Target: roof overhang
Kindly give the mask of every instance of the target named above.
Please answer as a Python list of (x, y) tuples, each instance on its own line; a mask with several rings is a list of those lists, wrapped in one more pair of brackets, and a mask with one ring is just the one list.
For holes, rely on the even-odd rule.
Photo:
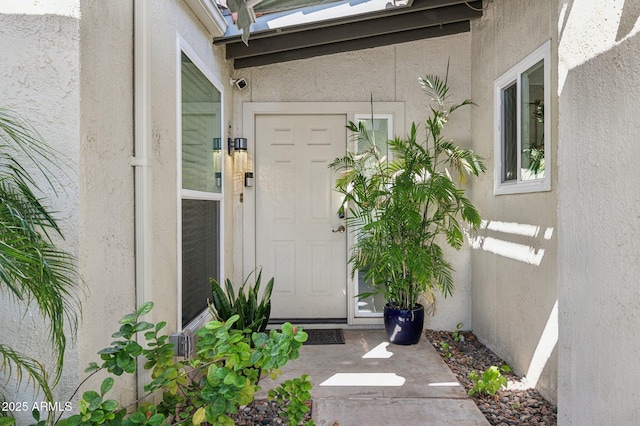
[[(257, 22), (253, 25), (249, 45), (245, 45), (238, 31), (234, 31), (231, 26), (224, 37), (214, 39), (214, 44), (226, 44), (226, 58), (233, 61), (236, 69), (270, 64), (405, 42), (466, 32), (470, 30), (470, 20), (482, 17), (482, 0), (414, 0), (405, 6), (388, 8), (372, 12), (337, 17), (329, 19), (273, 28), (269, 27), (267, 20), (281, 19), (282, 14), (271, 14), (257, 18)], [(283, 12), (283, 14), (312, 14), (319, 7)], [(326, 11), (331, 5), (324, 5), (320, 8)]]
[(210, 34), (214, 37), (222, 36), (227, 30), (229, 26), (223, 15), (213, 0), (185, 0), (186, 3)]

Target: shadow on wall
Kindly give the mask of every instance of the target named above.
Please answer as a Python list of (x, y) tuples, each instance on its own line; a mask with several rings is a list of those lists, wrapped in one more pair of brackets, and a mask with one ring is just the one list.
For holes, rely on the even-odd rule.
[[(630, 35), (638, 21), (640, 17), (640, 3), (635, 0), (626, 0), (624, 3), (621, 14), (616, 36), (615, 41), (618, 42)], [(562, 39), (567, 23), (572, 11), (574, 0), (567, 0), (561, 8), (559, 31), (559, 39)]]
[(631, 33), (637, 22), (640, 17), (640, 2), (630, 0), (626, 0), (623, 7), (622, 14), (620, 20), (616, 37), (616, 41), (619, 41), (626, 37)]
[[(473, 249), (480, 249), (501, 256), (533, 265), (539, 266), (543, 259), (545, 252), (545, 248), (537, 248), (530, 245), (508, 241), (496, 237), (478, 235), (474, 237), (469, 237), (470, 244)], [(548, 227), (544, 228), (536, 225), (522, 224), (513, 222), (491, 221), (483, 221), (479, 229), (491, 231), (498, 233), (531, 238), (537, 238), (541, 235), (545, 241), (551, 240), (554, 232), (554, 227)]]
[[(544, 258), (546, 251), (543, 244), (552, 239), (555, 231), (553, 227), (547, 227), (536, 225), (491, 220), (482, 222), (480, 232), (488, 235), (469, 236), (470, 245), (473, 249), (480, 250), (533, 266), (540, 266)], [(522, 388), (536, 388), (543, 372), (552, 356), (558, 342), (558, 303), (557, 298), (551, 309), (528, 366), (524, 371), (525, 375), (520, 386)]]

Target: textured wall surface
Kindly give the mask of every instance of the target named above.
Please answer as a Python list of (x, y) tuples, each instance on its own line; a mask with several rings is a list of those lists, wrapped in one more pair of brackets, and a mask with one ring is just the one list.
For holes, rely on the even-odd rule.
[[(83, 325), (78, 334), (78, 347), (81, 376), (88, 362), (100, 360), (95, 353), (111, 343), (110, 335), (119, 328), (118, 319), (135, 309), (134, 192), (133, 169), (129, 163), (133, 153), (133, 38), (133, 7), (130, 1), (119, 0), (111, 2), (79, 2), (81, 10), (79, 48), (80, 77), (77, 82), (81, 100), (74, 110), (80, 119), (79, 133), (76, 138), (80, 148), (79, 163), (79, 196), (80, 220), (78, 224), (80, 237), (78, 249), (80, 270), (88, 291), (83, 304)], [(110, 397), (119, 396), (123, 402), (135, 400), (135, 381), (133, 377), (124, 377), (124, 382)], [(95, 389), (100, 383), (98, 377), (87, 384)]]
[[(242, 130), (242, 102), (336, 102), (369, 101), (372, 95), (374, 101), (405, 101), (405, 123), (396, 123), (396, 134), (403, 135), (412, 122), (424, 122), (428, 113), (429, 98), (422, 92), (417, 78), (430, 74), (445, 75), (448, 60), (450, 60), (449, 80), (451, 101), (460, 101), (470, 97), (470, 34), (462, 34), (364, 50), (239, 70), (234, 73), (249, 80), (249, 89), (236, 93), (234, 107), (234, 127)], [(471, 325), (470, 307), (471, 299), (469, 250), (464, 249), (459, 252), (452, 250), (450, 254), (456, 270), (455, 279), (456, 289), (452, 298), (440, 299), (436, 316), (426, 320), (429, 327), (439, 329), (455, 329), (456, 324), (462, 322), (467, 330)], [(447, 135), (463, 146), (470, 146), (470, 109), (460, 110), (453, 116), (446, 130)], [(241, 241), (236, 240), (237, 247), (241, 247)]]
[[(472, 98), (479, 105), (472, 112), (473, 148), (486, 159), (487, 173), (473, 185), (473, 200), (487, 222), (487, 227), (477, 233), (478, 248), (472, 253), (473, 287), (473, 328), (479, 339), (501, 356), (519, 373), (527, 376), (548, 400), (555, 400), (556, 392), (557, 359), (554, 336), (557, 332), (557, 318), (554, 307), (557, 301), (556, 281), (558, 228), (556, 214), (558, 193), (556, 152), (558, 144), (557, 131), (557, 104), (555, 100), (556, 72), (555, 50), (557, 5), (555, 0), (532, 2), (524, 0), (497, 0), (489, 3), (484, 17), (472, 24)], [(495, 79), (551, 38), (551, 56), (552, 104), (545, 106), (551, 109), (551, 192), (493, 196), (494, 154), (494, 107), (493, 86)], [(517, 260), (513, 258), (514, 249), (529, 254)]]
[[(60, 246), (77, 255), (80, 236), (78, 229), (80, 214), (78, 202), (79, 186), (79, 136), (80, 120), (78, 109), (80, 96), (79, 87), (80, 66), (78, 54), (79, 36), (78, 7), (71, 1), (54, 10), (47, 10), (45, 14), (32, 13), (31, 5), (25, 2), (14, 8), (4, 8), (0, 4), (0, 60), (2, 67), (0, 74), (2, 99), (1, 106), (12, 110), (32, 125), (51, 146), (61, 152), (57, 161), (64, 172), (58, 172), (52, 178), (59, 193), (57, 197), (48, 189), (46, 202), (56, 214), (66, 240), (59, 242)], [(42, 321), (36, 308), (19, 307), (3, 293), (0, 302), (1, 341), (26, 354), (41, 361), (51, 372), (56, 359), (47, 338), (47, 327)], [(54, 394), (56, 399), (66, 401), (77, 384), (79, 370), (77, 349), (73, 343), (69, 342), (66, 353), (64, 374)], [(24, 386), (18, 389), (8, 384), (2, 391), (9, 401), (33, 403), (43, 400), (42, 395), (34, 395), (30, 387)], [(30, 413), (18, 413), (18, 423), (28, 424)], [(42, 189), (47, 191), (47, 185), (43, 184)]]
[[(102, 3), (66, 1), (40, 7), (25, 3), (11, 15), (0, 15), (2, 61), (6, 66), (3, 82), (5, 106), (15, 110), (32, 123), (45, 139), (66, 157), (58, 161), (64, 172), (57, 177), (64, 188), (57, 198), (50, 193), (52, 205), (60, 217), (65, 239), (61, 244), (78, 256), (78, 268), (83, 281), (82, 309), (83, 313), (76, 340), (70, 338), (65, 358), (65, 373), (55, 392), (57, 400), (67, 401), (80, 380), (85, 366), (91, 361), (97, 360), (96, 352), (107, 345), (120, 317), (134, 308), (135, 296), (133, 238), (133, 188), (132, 171), (129, 164), (133, 146), (132, 87), (132, 8), (127, 1)], [(26, 321), (12, 308), (6, 324), (15, 324), (9, 328), (26, 352), (50, 366), (53, 359), (50, 346), (45, 342), (46, 329), (35, 320)], [(121, 397), (132, 399), (133, 393), (122, 392)], [(27, 318), (36, 318), (36, 313), (31, 309)]]
[(640, 154), (640, 119), (637, 112), (640, 107), (640, 80), (638, 76), (640, 48), (639, 26), (640, 6), (637, 1), (578, 2), (565, 0), (560, 2), (559, 79), (560, 108), (559, 145), (560, 170), (559, 179), (560, 194), (558, 238), (560, 242), (558, 257), (560, 308), (559, 383), (559, 425), (607, 424), (614, 425), (637, 424), (640, 413), (638, 383), (640, 379), (637, 358), (640, 348), (637, 331), (640, 320), (638, 276), (640, 272), (638, 252), (640, 193), (637, 159)]
[[(30, 121), (48, 142), (65, 155), (64, 173), (57, 177), (64, 188), (51, 202), (59, 217), (66, 240), (60, 244), (78, 256), (78, 265), (86, 292), (82, 297), (83, 315), (76, 341), (71, 341), (65, 356), (65, 373), (54, 394), (57, 400), (65, 402), (84, 376), (84, 368), (89, 362), (98, 360), (96, 352), (108, 345), (121, 317), (134, 309), (136, 301), (135, 252), (134, 171), (130, 161), (134, 151), (134, 3), (126, 0), (90, 1), (61, 0), (54, 2), (10, 2), (0, 5), (0, 50), (3, 106), (14, 110)], [(155, 246), (153, 254), (153, 288), (145, 293), (157, 304), (151, 321), (168, 321), (167, 333), (177, 330), (178, 277), (177, 204), (177, 86), (178, 52), (176, 40), (179, 34), (221, 82), (228, 81), (229, 70), (221, 48), (212, 47), (211, 37), (182, 1), (155, 1), (151, 9), (151, 117), (153, 154), (151, 161), (153, 193), (152, 197), (153, 221), (150, 225)], [(45, 340), (46, 331), (34, 310), (21, 309), (5, 299), (0, 302), (0, 321), (3, 325), (2, 340), (52, 366), (52, 350)], [(135, 379), (129, 376), (109, 394), (126, 402), (135, 398)], [(38, 401), (43, 399), (24, 387), (18, 395), (4, 393), (12, 401)], [(225, 86), (225, 116), (229, 118), (232, 96)], [(231, 193), (229, 189), (225, 208), (230, 216)], [(227, 270), (231, 270), (232, 256), (226, 256)], [(225, 250), (230, 253), (232, 242), (228, 237)], [(98, 378), (87, 386), (99, 387)], [(224, 234), (231, 235), (231, 220)], [(27, 424), (30, 414), (18, 421)]]

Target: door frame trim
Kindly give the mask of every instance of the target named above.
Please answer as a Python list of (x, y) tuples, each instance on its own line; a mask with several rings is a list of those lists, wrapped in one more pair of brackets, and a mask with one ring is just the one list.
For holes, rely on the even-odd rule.
[[(365, 114), (371, 111), (371, 102), (243, 102), (242, 135), (247, 138), (248, 152), (248, 160), (250, 164), (256, 164), (255, 157), (255, 120), (257, 115), (346, 115), (347, 121), (353, 121), (356, 114)], [(241, 210), (242, 222), (237, 228), (240, 234), (234, 240), (242, 242), (240, 250), (234, 249), (236, 259), (242, 259), (241, 265), (235, 264), (233, 269), (237, 270), (241, 266), (240, 276), (245, 277), (255, 269), (256, 247), (255, 211), (256, 205), (254, 187), (240, 187), (239, 191), (242, 195), (242, 200), (239, 204)], [(394, 125), (395, 129), (405, 129), (405, 102), (375, 102), (375, 114), (389, 114), (393, 116)], [(352, 325), (360, 325), (381, 324), (381, 317), (355, 317), (355, 303), (347, 303), (347, 324)], [(355, 297), (355, 287), (347, 266), (347, 302)], [(347, 248), (352, 244), (351, 236), (347, 235)], [(351, 148), (354, 142), (347, 140), (347, 147)]]

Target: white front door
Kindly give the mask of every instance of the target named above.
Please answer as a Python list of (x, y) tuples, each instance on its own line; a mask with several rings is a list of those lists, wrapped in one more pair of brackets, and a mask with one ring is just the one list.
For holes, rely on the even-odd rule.
[(347, 296), (346, 233), (341, 231), (345, 221), (338, 217), (337, 211), (341, 201), (339, 194), (333, 190), (337, 174), (327, 167), (337, 157), (343, 156), (346, 151), (346, 115), (255, 115), (255, 194), (256, 266), (263, 268), (263, 279), (275, 278), (272, 300), (271, 319), (324, 319), (347, 318)]

